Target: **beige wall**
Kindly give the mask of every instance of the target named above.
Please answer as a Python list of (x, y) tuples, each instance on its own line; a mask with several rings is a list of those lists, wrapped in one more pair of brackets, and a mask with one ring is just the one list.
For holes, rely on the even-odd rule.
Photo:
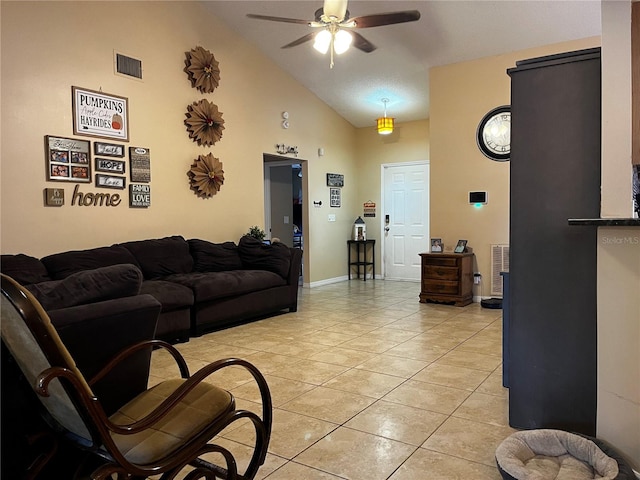
[(397, 123), (393, 133), (387, 136), (378, 135), (375, 127), (361, 128), (357, 130), (356, 137), (358, 180), (358, 189), (355, 216), (350, 220), (351, 226), (359, 214), (363, 215), (363, 202), (372, 201), (376, 203), (376, 217), (365, 217), (368, 237), (376, 239), (376, 270), (377, 274), (382, 274), (382, 241), (382, 221), (385, 214), (382, 210), (381, 171), (383, 164), (406, 162), (429, 161), (429, 120)]
[[(598, 228), (598, 406), (597, 429), (598, 435), (615, 445), (625, 453), (636, 470), (640, 471), (640, 294), (640, 228)], [(632, 122), (631, 117), (631, 1), (602, 2), (602, 5), (602, 193), (601, 217), (631, 217), (631, 197)]]
[[(262, 152), (275, 153), (276, 142), (299, 146), (300, 158), (307, 159), (308, 198), (328, 200), (324, 176), (327, 171), (338, 171), (351, 177), (350, 185), (344, 189), (346, 209), (356, 199), (354, 128), (328, 107), (194, 2), (2, 2), (2, 133), (1, 252), (41, 256), (60, 251), (95, 247), (117, 242), (176, 234), (189, 238), (197, 237), (213, 241), (236, 240), (252, 225), (264, 224)], [(43, 144), (45, 135), (72, 137), (71, 85), (129, 97), (130, 146), (149, 147), (151, 154), (151, 208), (130, 210), (126, 190), (121, 206), (111, 208), (70, 206), (74, 183), (46, 182)], [(306, 258), (322, 258), (308, 273), (310, 280), (344, 276), (346, 257), (324, 255), (328, 251), (342, 251), (347, 230), (327, 227), (326, 216), (310, 208)], [(201, 147), (189, 139), (183, 122), (187, 105), (204, 97), (218, 105), (226, 121), (222, 140), (211, 148)], [(195, 157), (211, 152), (223, 162), (226, 179), (221, 191), (211, 199), (198, 199), (190, 189), (186, 173)], [(186, 52), (199, 45), (211, 51), (220, 63), (221, 84), (212, 94), (202, 94), (192, 87), (183, 71)], [(142, 59), (145, 79), (140, 81), (113, 75), (113, 50)], [(64, 187), (67, 205), (59, 208), (43, 207), (43, 188)], [(281, 128), (281, 111), (289, 110), (291, 127), (287, 130)], [(81, 192), (105, 192), (91, 184), (80, 184)], [(319, 159), (316, 152), (318, 147), (325, 147), (325, 156)]]
[[(458, 239), (467, 239), (475, 254), (476, 270), (483, 276), (480, 287), (474, 286), (474, 296), (490, 297), (491, 267), (490, 244), (509, 244), (509, 162), (494, 162), (485, 157), (479, 150), (476, 143), (476, 130), (479, 122), (486, 113), (497, 106), (510, 105), (510, 78), (505, 71), (514, 66), (517, 60), (596, 46), (600, 44), (600, 37), (558, 44), (455, 64), (430, 69), (430, 112), (431, 236), (442, 238), (447, 251), (454, 247)], [(468, 191), (488, 191), (488, 204), (477, 209), (468, 203)]]

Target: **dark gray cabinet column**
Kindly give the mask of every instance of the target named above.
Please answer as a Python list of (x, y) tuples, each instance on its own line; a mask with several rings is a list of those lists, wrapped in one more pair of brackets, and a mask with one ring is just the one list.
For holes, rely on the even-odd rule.
[(510, 329), (508, 335), (510, 358), (508, 383), (510, 387), (509, 414), (511, 426), (518, 428), (558, 428), (594, 435), (596, 418), (596, 266), (597, 230), (568, 226), (568, 218), (598, 218), (600, 214), (601, 77), (599, 48), (522, 61), (508, 71), (512, 84), (512, 135), (510, 170)]

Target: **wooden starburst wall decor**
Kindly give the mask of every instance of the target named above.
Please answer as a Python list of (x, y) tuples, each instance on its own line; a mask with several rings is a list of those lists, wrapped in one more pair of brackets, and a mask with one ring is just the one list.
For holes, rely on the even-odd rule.
[(185, 124), (189, 133), (189, 137), (202, 146), (211, 146), (221, 139), (222, 133), (224, 129), (224, 120), (222, 117), (222, 113), (218, 111), (218, 106), (205, 99), (188, 106), (186, 115)]
[(219, 63), (211, 52), (199, 46), (186, 53), (185, 68), (184, 70), (187, 74), (191, 83), (192, 87), (196, 88), (203, 93), (211, 93), (219, 86), (220, 76)]
[(217, 193), (224, 182), (224, 173), (221, 161), (210, 153), (207, 156), (201, 155), (192, 163), (191, 168), (187, 173), (190, 180), (190, 187), (199, 198), (209, 198)]

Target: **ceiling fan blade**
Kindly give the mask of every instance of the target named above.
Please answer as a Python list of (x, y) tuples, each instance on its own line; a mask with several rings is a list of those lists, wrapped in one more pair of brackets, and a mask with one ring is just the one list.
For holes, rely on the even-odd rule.
[(370, 42), (360, 34), (354, 31), (350, 31), (351, 35), (353, 35), (353, 41), (352, 46), (366, 53), (370, 53), (374, 51), (377, 47)]
[(325, 16), (330, 17), (335, 17), (339, 23), (345, 18), (347, 7), (348, 0), (324, 0), (323, 12)]
[(416, 21), (420, 19), (420, 12), (416, 10), (407, 10), (409, 11), (404, 11), (376, 14), (368, 15), (352, 18), (349, 20), (349, 24), (353, 23), (354, 28), (367, 28)]
[(268, 16), (255, 14), (247, 14), (246, 16), (250, 18), (264, 20), (280, 22), (299, 24), (310, 26), (310, 21), (306, 20), (296, 19), (281, 17)]
[(314, 36), (316, 32), (313, 32), (301, 37), (294, 41), (281, 47), (282, 48), (290, 48), (301, 44), (311, 40)]

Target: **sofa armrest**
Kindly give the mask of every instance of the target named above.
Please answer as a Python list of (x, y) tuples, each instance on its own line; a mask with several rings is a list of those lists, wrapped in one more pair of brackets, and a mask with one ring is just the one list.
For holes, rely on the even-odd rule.
[[(47, 312), (60, 336), (85, 378), (90, 379), (110, 360), (123, 349), (144, 340), (152, 340), (155, 336), (156, 326), (161, 307), (160, 303), (150, 295), (144, 294), (54, 310)], [(101, 401), (108, 415), (138, 394), (146, 389), (149, 375), (151, 352), (151, 347), (137, 353), (115, 368), (91, 388)]]
[(299, 281), (301, 271), (303, 250), (296, 248), (291, 248), (291, 258), (289, 272), (287, 278), (287, 283), (290, 288), (290, 297), (291, 303), (289, 309), (290, 313), (297, 311), (297, 305)]

